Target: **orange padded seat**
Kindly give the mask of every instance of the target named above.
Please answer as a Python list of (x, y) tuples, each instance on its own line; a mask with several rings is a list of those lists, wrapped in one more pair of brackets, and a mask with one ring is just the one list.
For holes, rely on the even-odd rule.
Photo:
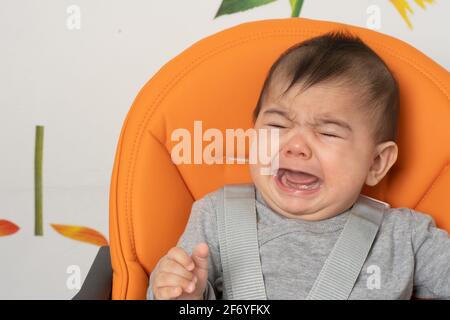
[(225, 132), (226, 128), (252, 128), (251, 116), (267, 73), (271, 65), (283, 51), (294, 44), (330, 31), (346, 29), (357, 35), (379, 54), (392, 70), (400, 85), (401, 103), (399, 130), (399, 159), (389, 173), (375, 188), (365, 188), (362, 193), (389, 203), (394, 207), (407, 207), (433, 215), (438, 226), (450, 231), (450, 75), (445, 69), (411, 46), (395, 38), (362, 28), (336, 23), (299, 18), (289, 18), (246, 23), (218, 33), (201, 40), (170, 61), (145, 85), (136, 98), (124, 122), (117, 148), (110, 190), (110, 241), (113, 271), (113, 299), (145, 299), (149, 274), (156, 263), (177, 241), (185, 227), (193, 201), (228, 183), (251, 182), (247, 165), (210, 165), (206, 164), (176, 165), (171, 161), (170, 152), (173, 145), (171, 135), (174, 129), (185, 128), (193, 132), (194, 120), (201, 120), (203, 129), (217, 128)]

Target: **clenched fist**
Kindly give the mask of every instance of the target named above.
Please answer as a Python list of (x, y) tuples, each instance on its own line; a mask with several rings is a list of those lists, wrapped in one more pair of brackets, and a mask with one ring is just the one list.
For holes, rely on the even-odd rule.
[(191, 257), (184, 249), (177, 247), (171, 248), (165, 256), (160, 261), (158, 267), (154, 270), (155, 274), (154, 281), (152, 287), (154, 298), (158, 300), (169, 300), (173, 299), (180, 300), (202, 300), (204, 292), (206, 288), (208, 276), (208, 261), (209, 249), (207, 243), (200, 243), (193, 249)]

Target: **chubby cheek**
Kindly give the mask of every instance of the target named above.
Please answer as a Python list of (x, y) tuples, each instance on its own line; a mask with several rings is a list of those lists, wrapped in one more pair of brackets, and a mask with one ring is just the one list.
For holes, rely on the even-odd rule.
[(324, 176), (326, 186), (333, 188), (334, 190), (349, 191), (349, 188), (360, 188), (364, 182), (366, 175), (366, 171), (365, 161), (362, 157), (350, 152), (337, 152), (339, 153), (322, 154), (320, 161)]
[(250, 170), (250, 174), (252, 179), (252, 181), (259, 190), (266, 194), (270, 194), (271, 193), (270, 189), (270, 185), (272, 177), (271, 175), (261, 174), (263, 168), (264, 167), (258, 164), (250, 164), (249, 166)]
[(262, 187), (262, 184), (266, 183), (268, 180), (266, 179), (270, 178), (270, 176), (262, 175), (261, 173), (263, 166), (262, 166), (259, 164), (250, 164), (249, 166), (250, 170), (250, 174), (253, 181), (258, 187)]

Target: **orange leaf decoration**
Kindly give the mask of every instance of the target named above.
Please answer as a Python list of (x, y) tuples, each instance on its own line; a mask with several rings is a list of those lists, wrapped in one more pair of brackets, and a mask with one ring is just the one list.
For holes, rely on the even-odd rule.
[(16, 233), (20, 228), (15, 224), (7, 220), (0, 220), (0, 236), (7, 236)]
[(92, 244), (100, 246), (105, 246), (109, 244), (106, 239), (102, 234), (95, 230), (86, 227), (80, 226), (66, 225), (50, 224), (57, 232), (66, 237), (75, 240)]

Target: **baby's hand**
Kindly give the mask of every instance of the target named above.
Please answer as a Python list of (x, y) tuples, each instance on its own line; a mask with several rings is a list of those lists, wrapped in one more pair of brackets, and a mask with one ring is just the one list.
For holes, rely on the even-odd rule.
[(154, 282), (152, 288), (155, 299), (160, 300), (169, 300), (173, 299), (180, 300), (202, 300), (204, 292), (206, 288), (208, 276), (208, 261), (209, 249), (207, 243), (200, 243), (194, 248), (191, 257), (184, 249), (177, 247), (171, 248), (166, 255), (162, 258), (158, 268), (154, 270), (155, 274)]

